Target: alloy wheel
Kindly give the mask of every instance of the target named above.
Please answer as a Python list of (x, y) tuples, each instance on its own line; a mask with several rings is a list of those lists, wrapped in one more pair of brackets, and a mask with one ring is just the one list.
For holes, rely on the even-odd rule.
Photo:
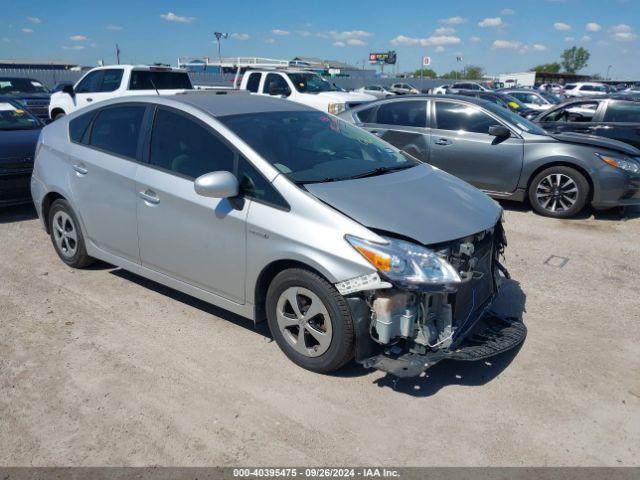
[(543, 178), (537, 185), (535, 195), (540, 206), (547, 211), (554, 213), (566, 211), (573, 207), (578, 199), (579, 191), (575, 181), (567, 175), (560, 173), (552, 173)]
[(327, 308), (317, 295), (308, 289), (301, 287), (289, 287), (280, 296), (277, 303), (277, 322), (281, 333), (287, 342), (299, 353), (305, 356), (312, 357), (320, 356), (328, 350), (332, 340), (332, 324)]
[(55, 243), (60, 253), (67, 258), (71, 258), (76, 254), (78, 246), (78, 238), (76, 228), (72, 218), (69, 214), (63, 211), (59, 211), (54, 214), (52, 225)]

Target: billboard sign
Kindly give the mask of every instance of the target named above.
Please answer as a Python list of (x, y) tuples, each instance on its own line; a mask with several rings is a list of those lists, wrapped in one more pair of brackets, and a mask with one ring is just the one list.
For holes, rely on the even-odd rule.
[(396, 51), (389, 51), (388, 52), (374, 53), (369, 53), (369, 60), (370, 64), (389, 64), (393, 65), (396, 64)]

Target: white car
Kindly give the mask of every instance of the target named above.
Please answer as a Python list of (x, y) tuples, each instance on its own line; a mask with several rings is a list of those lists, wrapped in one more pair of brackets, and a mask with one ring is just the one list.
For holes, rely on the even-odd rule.
[(393, 92), (398, 95), (413, 94), (418, 94), (422, 93), (415, 87), (407, 83), (393, 83), (389, 89)]
[(375, 97), (379, 99), (391, 97), (397, 95), (388, 89), (381, 85), (368, 85), (354, 90), (354, 92), (364, 93), (369, 95), (373, 95)]
[(600, 96), (608, 94), (609, 90), (606, 85), (600, 83), (581, 82), (577, 83), (573, 83), (565, 85), (564, 90), (564, 95), (568, 97), (583, 97)]
[(448, 93), (448, 90), (451, 86), (448, 84), (444, 84), (446, 85), (441, 85), (430, 89), (429, 93), (431, 94), (444, 95)]
[(456, 82), (448, 87), (448, 93), (455, 93), (459, 90), (472, 91), (478, 91), (492, 92), (493, 90), (482, 84), (477, 82)]
[(246, 90), (253, 94), (272, 96), (282, 98), (314, 108), (321, 111), (336, 115), (347, 109), (376, 100), (376, 96), (355, 92), (344, 92), (339, 90), (333, 85), (316, 73), (303, 70), (255, 70), (244, 73), (239, 89)]
[(114, 65), (95, 68), (89, 71), (74, 85), (65, 85), (62, 90), (51, 95), (49, 107), (49, 117), (53, 120), (85, 106), (109, 99), (123, 96), (152, 94), (169, 95), (193, 89), (192, 83), (186, 70), (167, 67), (135, 65)]
[(557, 83), (543, 83), (545, 84), (541, 84), (538, 88), (539, 91), (546, 92), (554, 94), (561, 94), (563, 90), (563, 86)]

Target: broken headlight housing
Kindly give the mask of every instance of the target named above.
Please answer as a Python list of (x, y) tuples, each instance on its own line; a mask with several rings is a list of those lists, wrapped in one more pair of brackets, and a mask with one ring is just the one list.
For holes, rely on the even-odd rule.
[(345, 239), (388, 280), (398, 287), (418, 291), (441, 292), (456, 292), (461, 280), (459, 274), (451, 264), (431, 250), (420, 245), (392, 238), (385, 237), (387, 244), (382, 244), (347, 235)]

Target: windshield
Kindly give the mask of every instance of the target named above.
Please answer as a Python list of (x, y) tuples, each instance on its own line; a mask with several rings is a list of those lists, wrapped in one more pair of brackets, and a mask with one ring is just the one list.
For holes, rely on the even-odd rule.
[(0, 95), (4, 94), (29, 93), (49, 93), (48, 89), (40, 82), (32, 79), (20, 78), (0, 78)]
[(503, 100), (513, 109), (518, 110), (522, 109), (523, 110), (527, 110), (527, 107), (520, 100), (513, 96), (506, 94), (501, 94), (500, 97)]
[(510, 124), (523, 131), (531, 134), (540, 135), (547, 135), (544, 130), (534, 123), (509, 110), (500, 107), (494, 103), (484, 102), (483, 107), (490, 111)]
[(336, 91), (337, 89), (329, 82), (317, 74), (309, 73), (289, 73), (288, 76), (296, 89), (297, 90), (302, 93), (315, 93), (331, 91)]
[(538, 93), (549, 102), (553, 104), (557, 104), (561, 103), (562, 100), (557, 96), (548, 92), (544, 92), (542, 91)]
[(273, 112), (235, 115), (219, 117), (221, 121), (277, 169), (298, 184), (336, 181), (387, 173), (388, 171), (405, 169), (418, 165), (419, 161), (412, 158), (375, 136), (338, 118), (319, 112), (302, 111), (304, 112)]
[(0, 130), (18, 130), (35, 129), (40, 128), (41, 125), (39, 121), (29, 113), (16, 104), (7, 102), (0, 101)]

